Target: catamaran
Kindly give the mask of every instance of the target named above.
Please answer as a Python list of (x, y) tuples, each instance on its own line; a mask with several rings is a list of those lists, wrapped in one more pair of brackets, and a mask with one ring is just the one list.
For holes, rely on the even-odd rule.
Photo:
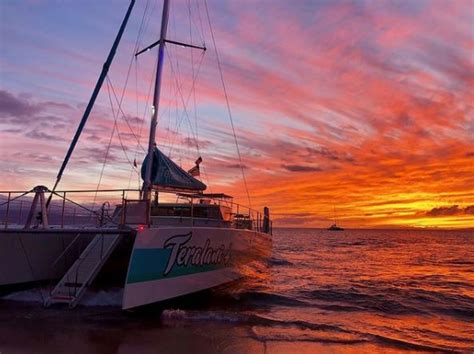
[[(272, 241), (272, 225), (268, 207), (262, 213), (235, 203), (232, 196), (222, 193), (205, 193), (207, 186), (197, 178), (201, 157), (196, 162), (195, 167), (188, 171), (179, 166), (160, 149), (155, 141), (163, 67), (165, 63), (165, 45), (177, 45), (205, 51), (205, 47), (168, 40), (167, 31), (170, 8), (170, 0), (163, 0), (161, 29), (159, 40), (134, 55), (138, 55), (157, 46), (158, 50), (148, 148), (141, 170), (143, 184), (141, 189), (93, 190), (57, 190), (58, 185), (100, 91), (135, 3), (131, 0), (127, 11), (72, 142), (69, 147), (52, 189), (39, 185), (28, 191), (0, 191), (4, 198), (0, 203), (3, 221), (0, 231), (0, 291), (36, 286), (53, 283), (43, 295), (45, 306), (61, 303), (75, 308), (89, 287), (118, 286), (123, 288), (122, 309), (131, 309), (172, 299), (224, 284), (242, 277), (248, 264), (270, 256)], [(81, 197), (91, 194), (120, 193), (121, 198), (104, 202), (99, 209)], [(70, 205), (75, 206), (73, 215), (66, 213)], [(23, 205), (27, 206), (27, 213), (22, 213)]]

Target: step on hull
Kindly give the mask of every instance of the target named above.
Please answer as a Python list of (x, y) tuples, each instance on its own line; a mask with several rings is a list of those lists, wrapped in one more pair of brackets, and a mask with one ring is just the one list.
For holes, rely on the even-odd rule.
[(145, 229), (137, 234), (130, 262), (125, 285), (122, 309), (129, 309), (159, 302), (211, 288), (239, 279), (245, 274), (245, 267), (252, 262), (262, 260), (270, 256), (272, 243), (270, 235), (254, 231), (233, 229), (172, 227)]

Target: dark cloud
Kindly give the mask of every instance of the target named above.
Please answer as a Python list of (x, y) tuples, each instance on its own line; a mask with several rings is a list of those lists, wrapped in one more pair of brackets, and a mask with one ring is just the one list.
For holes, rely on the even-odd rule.
[(47, 110), (69, 110), (73, 108), (67, 104), (58, 102), (48, 101), (37, 103), (31, 101), (31, 97), (28, 95), (18, 95), (16, 96), (9, 92), (4, 90), (0, 90), (0, 117), (30, 118), (35, 116), (40, 113)]
[[(59, 102), (47, 101), (38, 103), (33, 100), (30, 95), (24, 94), (16, 95), (4, 90), (0, 90), (0, 113), (1, 123), (18, 127), (21, 126), (30, 129), (34, 127), (36, 131), (47, 129), (54, 129), (55, 131), (67, 129), (67, 115), (64, 114), (64, 111), (69, 111), (72, 109), (69, 105)], [(59, 113), (57, 116), (54, 112)]]
[(459, 205), (454, 205), (452, 206), (446, 207), (442, 207), (434, 208), (427, 212), (426, 213), (427, 216), (437, 217), (440, 216), (450, 216), (468, 214), (474, 214), (474, 205), (468, 206), (464, 208), (460, 208)]
[(308, 166), (298, 165), (282, 165), (281, 167), (291, 172), (321, 172), (322, 170), (321, 168), (317, 167)]
[(141, 117), (127, 115), (126, 120), (127, 120), (129, 124), (138, 125), (142, 125), (142, 124), (144, 121), (144, 119), (140, 118)]
[(22, 129), (14, 128), (5, 128), (7, 129), (2, 129), (1, 132), (10, 133), (19, 134), (17, 133), (22, 133), (23, 131)]
[[(78, 150), (77, 158), (80, 162), (85, 164), (98, 163), (102, 164), (104, 161), (106, 153), (106, 147), (86, 147), (79, 151)], [(119, 161), (116, 150), (121, 148), (112, 144), (109, 151), (107, 155), (107, 163), (113, 163)]]
[(472, 152), (468, 152), (464, 155), (467, 157), (469, 157), (474, 158), (474, 151), (470, 151)]
[(18, 117), (23, 117), (33, 115), (39, 113), (45, 108), (39, 105), (30, 103), (26, 98), (16, 97), (10, 93), (4, 90), (0, 90), (0, 117), (7, 117), (11, 116)]
[(222, 167), (231, 168), (240, 168), (247, 169), (249, 168), (245, 165), (233, 164), (227, 164)]
[(325, 158), (325, 159), (333, 161), (354, 162), (354, 158), (349, 154), (343, 153), (339, 153), (335, 151), (329, 149), (325, 147), (321, 147), (318, 149), (307, 147), (306, 150), (309, 154), (310, 156), (315, 157), (315, 156)]
[(18, 152), (11, 155), (19, 160), (26, 160), (31, 162), (48, 163), (54, 161), (53, 157), (49, 156), (51, 155), (37, 153)]
[(51, 141), (49, 140), (62, 141), (66, 140), (56, 135), (49, 134), (41, 131), (35, 130), (31, 130), (25, 134), (25, 136), (36, 140), (46, 140)]
[(187, 137), (182, 140), (183, 144), (189, 147), (194, 147), (198, 146), (201, 148), (205, 148), (213, 144), (209, 141), (205, 140), (198, 140), (194, 138)]

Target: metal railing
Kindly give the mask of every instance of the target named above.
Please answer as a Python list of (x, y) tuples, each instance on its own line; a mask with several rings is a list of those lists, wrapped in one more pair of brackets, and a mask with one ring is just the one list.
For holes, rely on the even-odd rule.
[[(139, 196), (140, 190), (134, 189), (107, 189), (103, 190), (73, 190), (57, 191), (53, 193), (47, 212), (48, 226), (61, 229), (76, 226), (85, 227), (89, 226), (96, 227), (108, 222), (119, 225), (126, 223), (127, 205), (143, 202), (135, 196)], [(200, 217), (196, 215), (196, 208), (207, 205), (218, 206), (221, 211), (225, 211), (227, 215), (222, 215), (222, 223), (238, 229), (244, 229), (272, 233), (272, 221), (259, 211), (235, 202), (229, 198), (218, 198), (195, 195), (188, 196), (174, 191), (160, 190), (158, 194), (167, 196), (174, 195), (175, 200), (169, 203), (178, 203), (184, 206), (189, 205), (189, 215), (182, 215), (181, 218), (193, 226), (204, 220), (217, 221), (217, 219)], [(25, 224), (33, 202), (35, 190), (28, 191), (0, 191), (0, 228), (22, 228)], [(143, 220), (143, 224), (151, 224), (150, 213), (154, 202), (147, 201), (149, 211)], [(121, 220), (113, 221), (115, 215), (109, 216), (117, 207), (121, 209)], [(37, 213), (34, 227), (38, 227), (41, 222), (41, 213)], [(129, 195), (136, 198), (128, 199)], [(165, 204), (161, 201), (158, 206)], [(185, 198), (185, 202), (179, 201)]]
[[(52, 196), (51, 201), (47, 210), (47, 217), (49, 226), (62, 229), (73, 226), (88, 227), (86, 226), (97, 227), (112, 219), (109, 215), (114, 208), (114, 203), (120, 206), (129, 193), (138, 192), (136, 189), (112, 189), (99, 191), (91, 190), (76, 190), (56, 191)], [(35, 193), (34, 189), (29, 191), (0, 191), (0, 229), (14, 228), (18, 229), (24, 227), (33, 203)], [(32, 227), (37, 227), (42, 222), (39, 207), (35, 211), (35, 218)], [(108, 211), (104, 209), (108, 206), (103, 203), (108, 203), (109, 209)], [(44, 194), (49, 194), (49, 191)]]

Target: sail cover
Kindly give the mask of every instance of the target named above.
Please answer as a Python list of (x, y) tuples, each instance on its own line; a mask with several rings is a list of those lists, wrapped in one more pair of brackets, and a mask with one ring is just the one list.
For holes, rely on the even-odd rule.
[[(162, 187), (171, 189), (193, 191), (202, 191), (206, 189), (206, 185), (192, 176), (180, 167), (158, 149), (155, 147), (153, 154), (153, 160), (151, 176), (151, 184), (154, 186)], [(144, 180), (147, 163), (147, 156), (142, 164), (141, 173), (142, 178)]]

